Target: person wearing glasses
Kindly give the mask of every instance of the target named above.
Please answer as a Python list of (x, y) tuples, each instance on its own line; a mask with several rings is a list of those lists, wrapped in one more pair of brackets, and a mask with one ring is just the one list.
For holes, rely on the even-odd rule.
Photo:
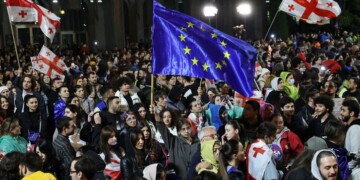
[(92, 180), (94, 177), (97, 171), (95, 164), (95, 161), (88, 157), (84, 156), (79, 156), (81, 157), (76, 157), (72, 162), (70, 168), (70, 174), (71, 180)]

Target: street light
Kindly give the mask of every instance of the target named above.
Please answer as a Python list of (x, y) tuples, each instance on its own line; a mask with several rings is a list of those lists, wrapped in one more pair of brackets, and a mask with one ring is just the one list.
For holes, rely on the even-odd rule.
[(238, 4), (237, 9), (236, 7), (238, 13), (245, 16), (251, 14), (252, 9), (250, 4), (246, 3), (243, 3), (239, 5)]
[(209, 17), (209, 25), (211, 25), (211, 21), (210, 21), (211, 19), (210, 18), (215, 16), (217, 14), (218, 10), (215, 6), (211, 5), (208, 5), (204, 7), (203, 10), (204, 16)]

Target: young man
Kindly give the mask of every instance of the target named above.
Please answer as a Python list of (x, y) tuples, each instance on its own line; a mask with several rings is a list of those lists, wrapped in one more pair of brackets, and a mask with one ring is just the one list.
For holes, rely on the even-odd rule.
[(311, 169), (312, 175), (316, 178), (314, 179), (332, 180), (336, 180), (338, 177), (338, 164), (337, 159), (335, 155), (332, 151), (328, 150), (321, 150), (316, 152), (312, 160), (311, 165)]
[(41, 171), (43, 164), (43, 163), (39, 155), (33, 152), (27, 152), (20, 161), (19, 168), (20, 177), (22, 177), (22, 180), (31, 180), (35, 179), (48, 180), (56, 180), (56, 179), (53, 175), (49, 173), (45, 173)]
[(64, 179), (64, 178), (69, 176), (69, 167), (72, 161), (75, 157), (75, 151), (71, 145), (71, 144), (68, 137), (73, 134), (74, 134), (75, 126), (75, 122), (68, 117), (64, 116), (60, 118), (59, 118), (56, 124), (58, 132), (59, 132), (58, 136), (56, 138), (53, 143), (53, 147), (56, 154), (56, 157), (57, 161), (60, 165), (59, 169), (59, 173), (58, 179)]
[(70, 174), (71, 180), (92, 180), (94, 177), (97, 171), (94, 160), (91, 159), (87, 157), (76, 157), (71, 163), (70, 170)]
[(318, 97), (314, 99), (315, 108), (315, 112), (313, 115), (314, 119), (312, 121), (309, 125), (308, 132), (309, 137), (315, 136), (319, 137), (323, 137), (325, 136), (324, 132), (324, 128), (326, 124), (330, 121), (334, 120), (338, 120), (332, 115), (332, 111), (334, 107), (334, 103), (332, 99), (328, 96), (323, 96)]
[[(359, 103), (355, 100), (351, 99), (347, 99), (343, 101), (341, 109), (341, 114), (340, 118), (342, 121), (347, 123), (347, 130), (345, 140), (345, 147), (350, 153), (354, 153), (357, 154), (360, 150), (360, 142), (356, 140), (360, 138), (360, 119), (358, 119), (358, 117), (360, 109)], [(353, 160), (348, 163), (349, 165), (349, 169), (352, 170), (358, 169), (360, 164), (359, 160), (357, 159), (358, 160)]]

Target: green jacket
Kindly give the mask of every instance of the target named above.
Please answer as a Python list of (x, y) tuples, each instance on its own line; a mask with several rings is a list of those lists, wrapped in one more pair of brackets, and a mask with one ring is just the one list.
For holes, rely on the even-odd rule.
[(300, 97), (299, 94), (298, 89), (295, 85), (287, 83), (286, 80), (287, 76), (291, 73), (289, 72), (281, 72), (280, 77), (281, 78), (284, 80), (284, 87), (283, 91), (291, 98), (295, 101)]

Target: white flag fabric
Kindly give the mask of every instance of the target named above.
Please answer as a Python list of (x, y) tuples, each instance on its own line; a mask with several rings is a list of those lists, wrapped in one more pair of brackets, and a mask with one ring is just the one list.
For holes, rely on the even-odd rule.
[(304, 20), (309, 23), (314, 24), (323, 24), (327, 23), (330, 19), (334, 18), (340, 15), (341, 11), (341, 9), (338, 3), (333, 0), (283, 0), (283, 1), (280, 6), (280, 10), (281, 10), (291, 15), (295, 16)]
[(262, 141), (258, 139), (251, 143), (253, 144), (248, 145), (246, 157), (246, 161), (247, 165), (248, 175), (247, 179), (254, 179), (258, 180), (259, 179), (263, 179), (263, 176), (265, 172), (267, 165), (271, 160), (273, 153), (271, 149)]
[(50, 50), (45, 46), (43, 46), (38, 56), (32, 57), (31, 56), (31, 60), (33, 68), (47, 75), (52, 78), (60, 77), (63, 81), (65, 77), (63, 71), (67, 70), (66, 69), (66, 64)]
[(7, 0), (6, 3), (10, 19), (13, 22), (35, 22), (39, 23), (40, 27), (40, 28), (45, 35), (46, 36), (52, 41), (57, 29), (60, 27), (60, 18), (53, 13), (49, 10), (37, 4), (30, 0)]

